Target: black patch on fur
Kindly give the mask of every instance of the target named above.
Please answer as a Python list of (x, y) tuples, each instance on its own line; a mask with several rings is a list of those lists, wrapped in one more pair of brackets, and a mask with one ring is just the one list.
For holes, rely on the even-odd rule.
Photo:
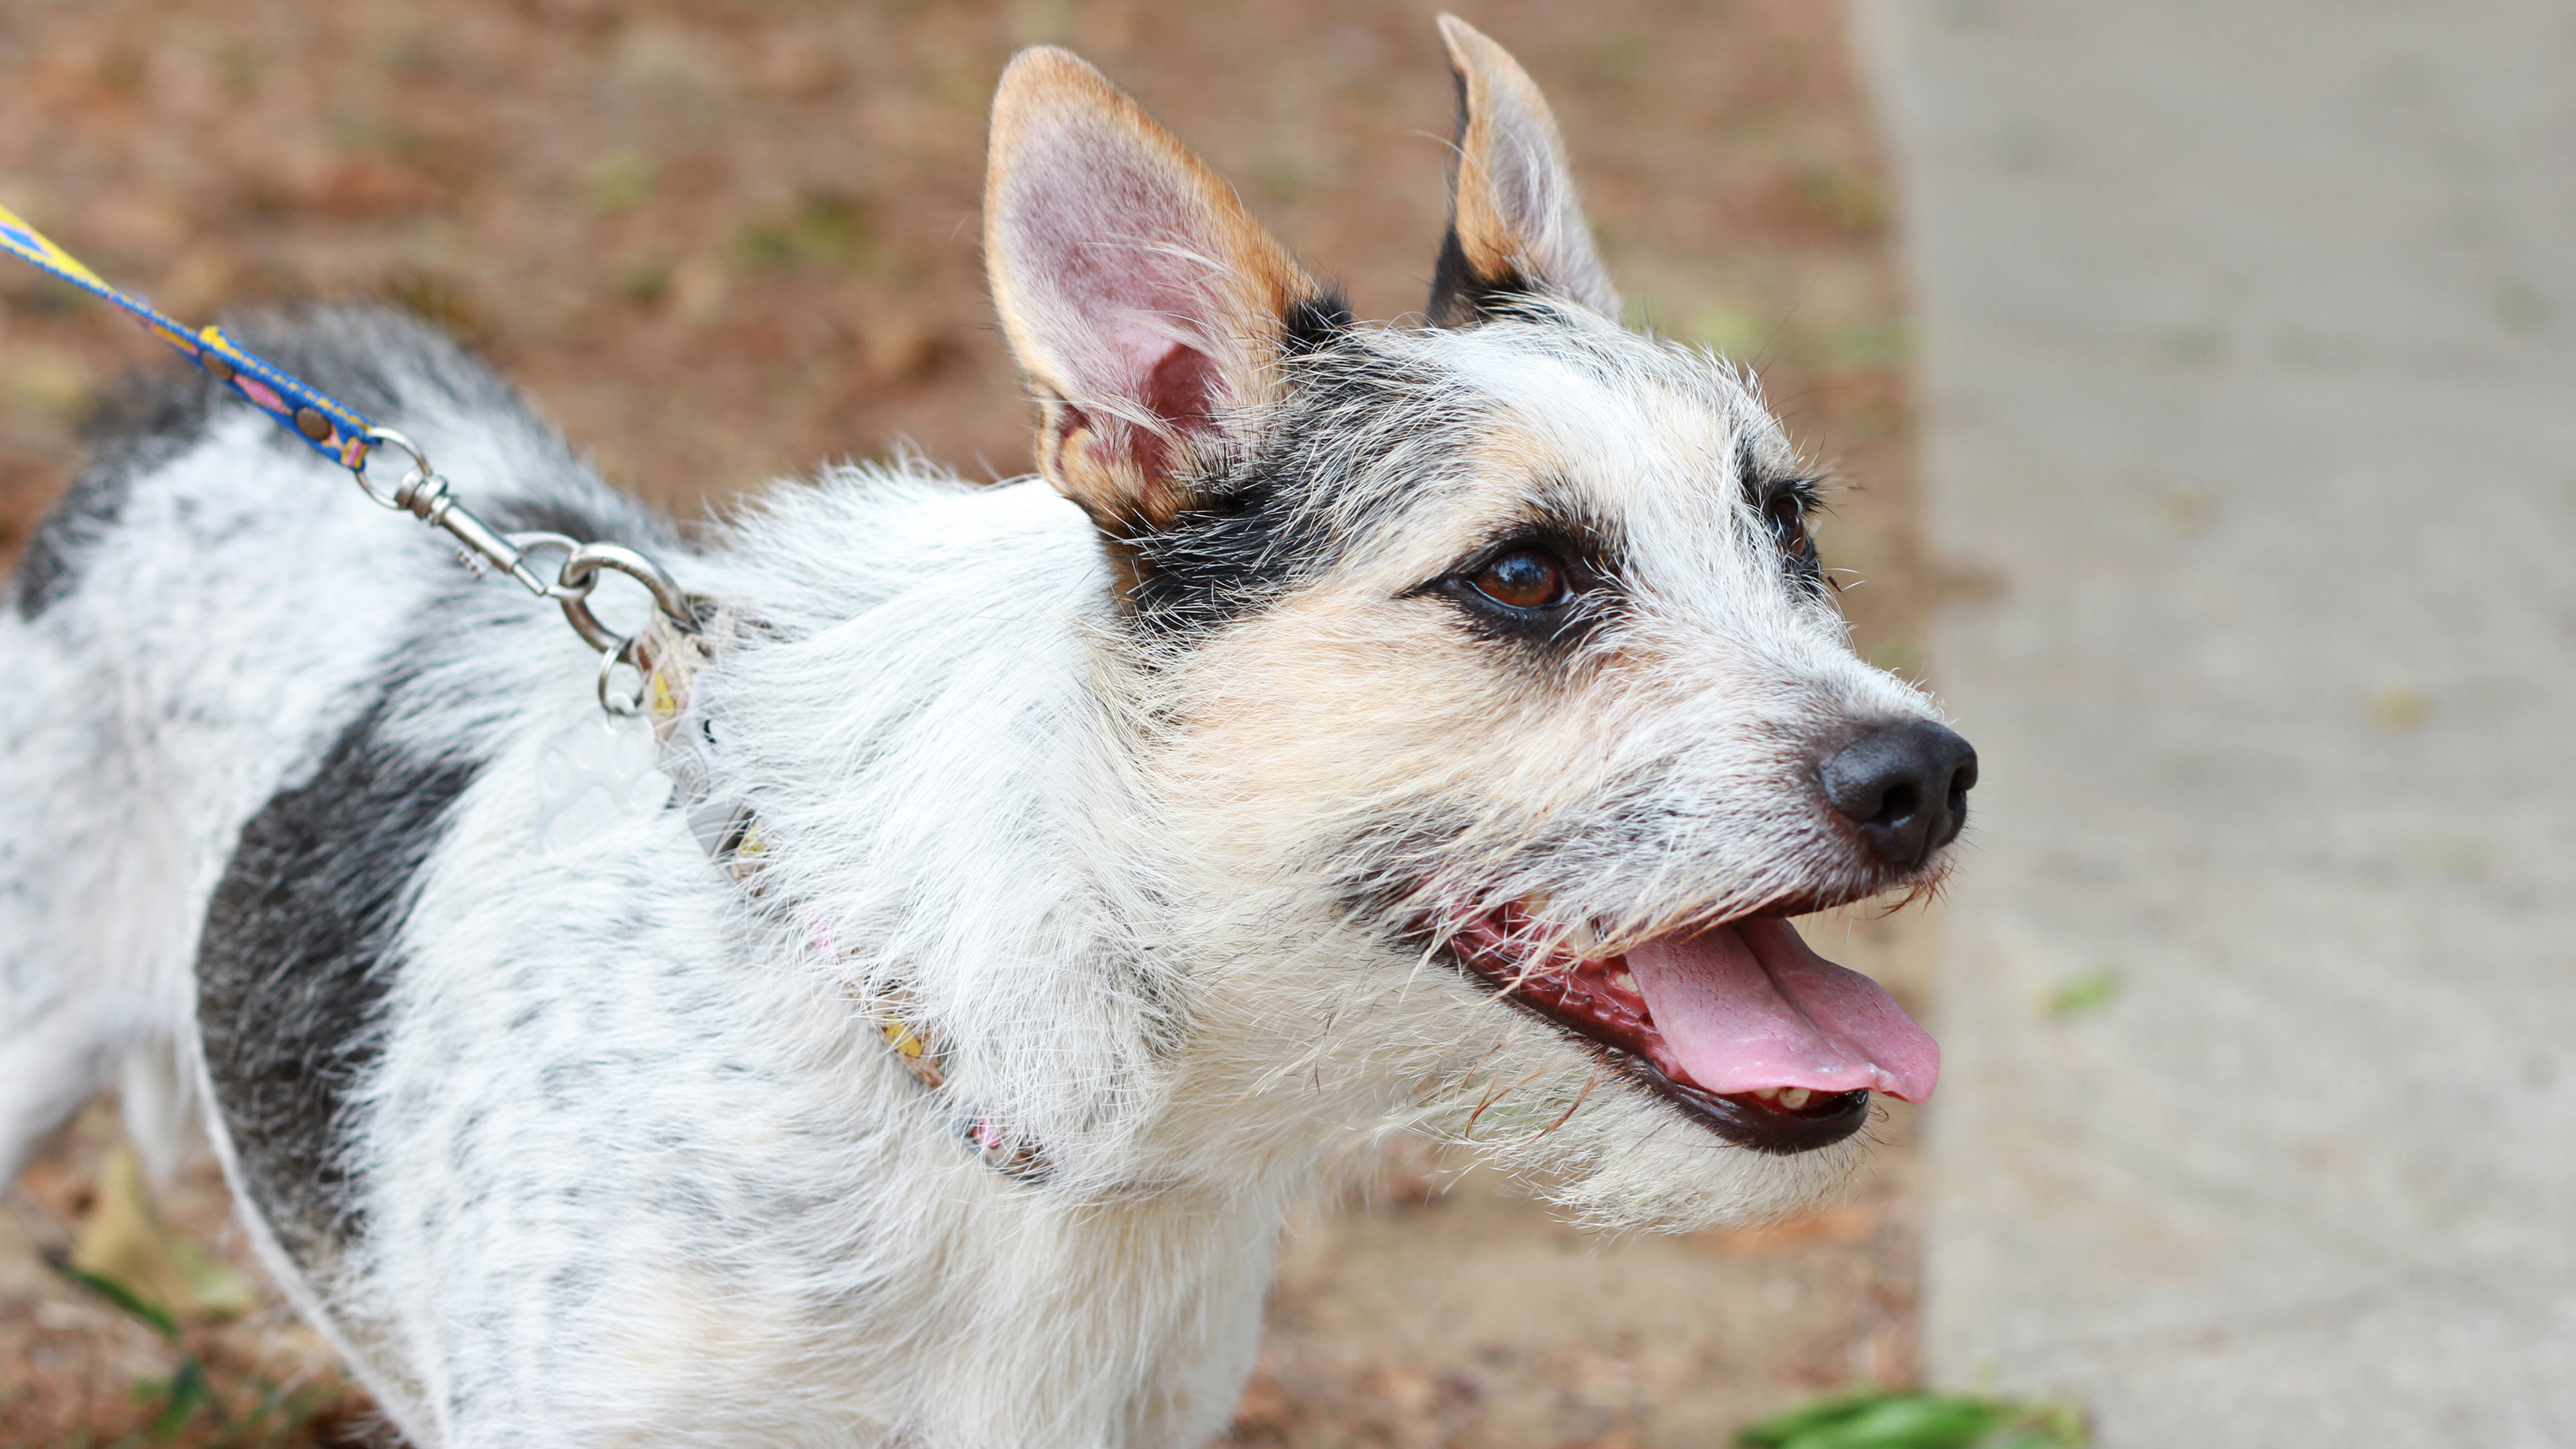
[(1494, 274), (1478, 273), (1467, 259), (1453, 221), (1443, 238), (1425, 311), (1433, 326), (1456, 329), (1471, 326), (1513, 312), (1513, 301), (1535, 295), (1539, 289), (1514, 269)]
[(1324, 350), (1345, 336), (1354, 325), (1354, 316), (1339, 290), (1327, 290), (1323, 294), (1294, 303), (1283, 320), (1282, 352), (1289, 357), (1307, 356)]
[(1334, 368), (1298, 365), (1325, 356), (1351, 331), (1353, 316), (1339, 294), (1329, 293), (1295, 305), (1285, 318), (1281, 349), (1293, 395), (1271, 437), (1260, 442), (1251, 463), (1193, 486), (1190, 493), (1206, 502), (1181, 512), (1162, 528), (1133, 541), (1137, 583), (1129, 599), (1138, 620), (1164, 636), (1201, 634), (1260, 606), (1330, 551), (1331, 540), (1319, 511), (1305, 506), (1317, 484), (1306, 450), (1297, 446), (1302, 420), (1336, 401), (1324, 393), (1349, 384), (1332, 380)]
[(185, 452), (204, 435), (216, 385), (193, 371), (135, 373), (114, 389), (84, 423), (80, 432), (93, 451), (91, 460), (37, 528), (10, 584), (10, 602), (22, 619), (33, 621), (77, 587), (85, 557), (98, 538), (119, 520), (135, 479)]
[(1287, 585), (1294, 561), (1309, 559), (1328, 545), (1318, 512), (1301, 506), (1308, 495), (1304, 481), (1274, 458), (1248, 468), (1205, 506), (1178, 514), (1166, 527), (1139, 541), (1137, 581), (1131, 600), (1137, 619), (1152, 632), (1167, 636), (1199, 636), (1260, 607)]
[(395, 962), (388, 954), (448, 809), (474, 776), (476, 762), (422, 757), (384, 739), (382, 704), (349, 726), (308, 782), (275, 795), (248, 823), (208, 909), (198, 958), (198, 1013), (214, 1095), (238, 1159), (239, 1181), (286, 1248), (300, 1262), (326, 1261), (348, 1245), (363, 1224), (350, 1177), (350, 1094), (381, 1053), (376, 1035)]

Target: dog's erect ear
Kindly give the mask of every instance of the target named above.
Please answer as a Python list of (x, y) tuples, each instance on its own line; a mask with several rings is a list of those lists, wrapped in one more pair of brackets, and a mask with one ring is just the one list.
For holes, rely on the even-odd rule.
[(1188, 491), (1210, 458), (1279, 387), (1279, 359), (1291, 331), (1339, 309), (1250, 217), (1231, 189), (1088, 64), (1061, 49), (1035, 48), (1017, 55), (1002, 78), (993, 114), (985, 205), (985, 245), (989, 282), (1004, 328), (1042, 409), (1036, 455), (1040, 471), (1114, 538), (1131, 538), (1160, 527), (1193, 502)]
[(1428, 311), (1434, 325), (1458, 328), (1479, 321), (1491, 302), (1515, 293), (1549, 292), (1617, 319), (1621, 304), (1596, 251), (1554, 118), (1533, 80), (1501, 46), (1453, 15), (1438, 18), (1458, 87), (1459, 117), (1450, 227), (1439, 256)]

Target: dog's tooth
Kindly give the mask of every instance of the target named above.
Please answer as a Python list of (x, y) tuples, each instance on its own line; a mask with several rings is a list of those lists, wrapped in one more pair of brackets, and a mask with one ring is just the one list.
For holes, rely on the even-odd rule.
[(1768, 1102), (1775, 1101), (1781, 1096), (1781, 1089), (1773, 1088), (1753, 1089), (1751, 1094), (1758, 1099)]
[(1798, 1110), (1807, 1105), (1812, 1095), (1808, 1088), (1794, 1087), (1779, 1091), (1776, 1098), (1781, 1106), (1790, 1110)]
[(1612, 973), (1611, 978), (1612, 984), (1622, 991), (1634, 993), (1638, 990), (1636, 981), (1631, 972), (1623, 968)]

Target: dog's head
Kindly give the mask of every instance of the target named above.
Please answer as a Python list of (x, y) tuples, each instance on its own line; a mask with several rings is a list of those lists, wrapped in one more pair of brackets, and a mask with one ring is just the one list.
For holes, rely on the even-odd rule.
[(1195, 944), (1197, 1051), (1235, 1063), (1248, 1086), (1368, 1089), (1434, 1127), (1496, 1144), (1558, 1174), (1565, 1199), (1605, 1222), (1696, 1223), (1775, 1211), (1833, 1176), (1876, 1091), (1919, 1100), (1938, 1071), (1935, 1047), (1875, 984), (1810, 954), (1785, 917), (1933, 881), (1963, 820), (1975, 757), (1916, 690), (1854, 657), (1806, 529), (1817, 486), (1744, 373), (1703, 352), (1629, 331), (1590, 238), (1551, 114), (1527, 75), (1490, 39), (1444, 18), (1462, 108), (1452, 207), (1425, 326), (1362, 327), (1251, 220), (1229, 188), (1083, 62), (1057, 50), (1028, 51), (1011, 66), (996, 106), (985, 237), (996, 303), (1038, 400), (1040, 469), (1098, 525), (1120, 596), (1113, 653), (1125, 662), (1143, 771), (1177, 850), (1173, 891)]

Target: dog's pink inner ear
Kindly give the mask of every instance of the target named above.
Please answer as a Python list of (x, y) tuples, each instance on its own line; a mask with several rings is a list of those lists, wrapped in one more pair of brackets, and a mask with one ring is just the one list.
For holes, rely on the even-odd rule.
[(1207, 349), (1225, 348), (1241, 322), (1229, 316), (1204, 241), (1189, 234), (1192, 218), (1170, 205), (1128, 155), (1081, 127), (1030, 145), (1004, 245), (1018, 274), (1010, 331), (1043, 407), (1039, 452), (1042, 472), (1121, 533), (1158, 525), (1186, 503), (1172, 486), (1190, 448), (1216, 442), (1230, 390), (1223, 366)]
[(1062, 51), (1025, 52), (1007, 72), (996, 102), (986, 221), (987, 265), (998, 310), (1042, 410), (1037, 450), (1040, 470), (1114, 536), (1128, 537), (1160, 526), (1185, 507), (1204, 454), (1229, 442), (1228, 429), (1276, 385), (1276, 357), (1289, 307), (1318, 290), (1250, 218), (1227, 187), (1087, 65)]
[(1114, 134), (1079, 124), (1029, 142), (1019, 163), (1004, 242), (1016, 270), (1031, 377), (1078, 406), (1085, 399), (1178, 431), (1205, 431), (1222, 401), (1224, 383), (1217, 362), (1200, 348), (1228, 325), (1212, 261), (1195, 242), (1193, 220)]
[(1220, 385), (1214, 360), (1196, 349), (1176, 344), (1166, 351), (1147, 376), (1142, 393), (1148, 411), (1181, 427), (1210, 425)]

